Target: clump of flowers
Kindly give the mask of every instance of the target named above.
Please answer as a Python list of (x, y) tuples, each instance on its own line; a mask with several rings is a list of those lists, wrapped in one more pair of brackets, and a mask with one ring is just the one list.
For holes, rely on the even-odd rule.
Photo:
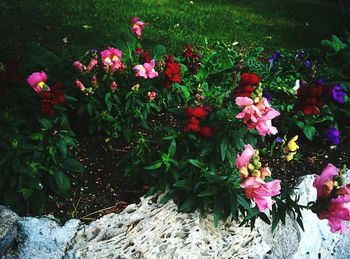
[(141, 64), (135, 66), (133, 69), (137, 71), (136, 76), (137, 77), (142, 77), (146, 79), (149, 78), (154, 78), (158, 76), (158, 72), (156, 72), (154, 68), (155, 66), (155, 61), (154, 59), (149, 62), (150, 63), (145, 63), (141, 65)]
[(327, 219), (333, 233), (339, 231), (345, 234), (347, 232), (348, 228), (344, 221), (350, 221), (350, 185), (344, 185), (344, 181), (343, 176), (345, 173), (345, 167), (341, 171), (332, 164), (328, 164), (326, 168), (322, 172), (320, 176), (316, 176), (313, 185), (317, 190), (317, 199), (315, 203), (311, 206), (312, 211), (315, 212), (320, 219)]
[(183, 54), (183, 55), (185, 58), (185, 64), (189, 70), (192, 74), (196, 74), (200, 67), (200, 61), (201, 55), (196, 51), (194, 51), (192, 45), (188, 45), (190, 44), (186, 45), (186, 48)]
[(272, 126), (272, 121), (270, 121), (280, 115), (280, 113), (272, 108), (269, 104), (266, 98), (255, 98), (256, 103), (251, 98), (245, 97), (237, 97), (235, 100), (236, 104), (242, 108), (242, 112), (236, 115), (236, 118), (242, 119), (244, 124), (246, 124), (248, 129), (250, 130), (255, 128), (258, 132), (259, 135), (264, 136), (268, 134), (276, 134), (278, 131), (276, 127)]
[(297, 110), (303, 111), (302, 112), (306, 115), (320, 114), (319, 113), (321, 108), (326, 104), (326, 100), (328, 96), (328, 89), (322, 85), (318, 84), (317, 84), (313, 86), (309, 86), (303, 82), (297, 90), (297, 95), (298, 97), (296, 105)]
[(180, 67), (179, 63), (177, 63), (174, 59), (173, 55), (169, 55), (168, 59), (166, 63), (165, 71), (166, 79), (165, 86), (168, 88), (170, 88), (173, 83), (176, 83), (181, 84), (181, 80)]
[(138, 20), (138, 16), (137, 18), (136, 16), (131, 19), (132, 29), (132, 33), (138, 38), (140, 38), (142, 33), (142, 29), (144, 28), (145, 24), (144, 22)]
[(242, 181), (241, 187), (245, 189), (247, 198), (254, 200), (260, 212), (264, 212), (268, 209), (271, 209), (274, 202), (271, 197), (280, 194), (281, 187), (280, 184), (280, 180), (275, 180), (268, 182), (264, 181), (265, 177), (270, 177), (271, 175), (270, 169), (267, 167), (262, 167), (260, 160), (259, 154), (258, 150), (254, 150), (252, 146), (248, 144), (245, 148), (241, 155), (237, 155), (236, 166), (239, 170), (241, 177)]
[(47, 116), (52, 116), (55, 114), (55, 110), (54, 106), (65, 102), (65, 98), (64, 93), (61, 88), (62, 88), (62, 82), (57, 82), (50, 88), (46, 83), (47, 77), (46, 72), (42, 71), (40, 72), (35, 72), (30, 75), (27, 79), (28, 84), (33, 88), (33, 90), (37, 92), (40, 98), (40, 111), (42, 115)]
[(206, 106), (202, 107), (203, 106), (199, 106), (194, 109), (192, 107), (188, 107), (186, 110), (186, 114), (188, 118), (187, 124), (184, 128), (184, 132), (186, 133), (191, 132), (199, 133), (202, 138), (206, 138), (208, 139), (212, 137), (214, 132), (213, 133), (213, 129), (206, 126), (202, 127), (200, 125), (200, 121), (205, 119), (205, 118), (210, 111), (210, 107)]
[(333, 126), (330, 126), (327, 132), (326, 137), (328, 141), (334, 145), (338, 145), (340, 141), (340, 133), (338, 129)]

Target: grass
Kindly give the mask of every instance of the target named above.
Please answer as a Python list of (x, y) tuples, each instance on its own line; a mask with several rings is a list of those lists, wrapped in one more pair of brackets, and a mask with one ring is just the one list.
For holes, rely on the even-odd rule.
[(350, 27), (347, 22), (350, 16), (343, 11), (341, 5), (332, 4), (327, 1), (303, 0), (210, 0), (103, 0), (35, 0), (29, 1), (7, 0), (0, 3), (0, 32), (2, 36), (0, 40), (0, 59), (13, 56), (13, 51), (21, 51), (23, 43), (27, 41), (35, 41), (52, 50), (58, 51), (65, 46), (64, 39), (73, 44), (85, 49), (104, 47), (113, 43), (118, 32), (122, 30), (130, 30), (130, 18), (136, 14), (144, 21), (148, 23), (144, 30), (142, 41), (145, 46), (152, 46), (156, 44), (163, 44), (172, 52), (183, 48), (183, 44), (188, 43), (196, 45), (219, 40), (230, 42), (238, 41), (245, 47), (263, 46), (269, 49), (284, 48), (300, 48), (319, 47), (321, 39), (328, 38), (333, 34), (341, 34)]

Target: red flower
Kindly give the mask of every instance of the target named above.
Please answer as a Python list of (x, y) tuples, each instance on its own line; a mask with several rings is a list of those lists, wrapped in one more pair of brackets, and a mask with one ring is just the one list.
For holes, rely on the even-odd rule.
[(200, 129), (200, 133), (201, 137), (209, 139), (213, 136), (213, 130), (211, 128), (207, 127), (203, 127)]
[(234, 95), (236, 97), (248, 97), (250, 98), (254, 90), (254, 86), (257, 86), (260, 82), (260, 77), (257, 75), (253, 73), (242, 73), (241, 75), (241, 79), (239, 85), (240, 86), (236, 88)]
[(180, 71), (180, 66), (174, 59), (172, 55), (169, 55), (169, 57), (166, 64), (166, 68), (165, 73), (167, 77), (166, 87), (169, 88), (172, 83), (176, 83), (181, 84)]
[(152, 58), (149, 53), (149, 50), (148, 52), (147, 50), (143, 52), (142, 57), (142, 58), (144, 62), (142, 63), (149, 63), (152, 59)]
[(62, 86), (62, 83), (60, 82), (56, 82), (54, 86), (51, 87), (51, 94), (52, 92), (51, 100), (51, 104), (54, 105), (60, 104), (65, 102), (64, 92), (61, 90)]
[(208, 113), (208, 112), (204, 110), (200, 105), (199, 107), (198, 107), (194, 109), (192, 107), (188, 107), (186, 110), (186, 113), (188, 117), (194, 117), (200, 119), (204, 119), (205, 117)]
[(42, 115), (47, 116), (49, 117), (54, 115), (55, 111), (55, 110), (49, 99), (42, 99), (40, 102), (41, 108), (40, 106), (40, 111)]
[(318, 108), (322, 108), (326, 103), (326, 100), (328, 96), (329, 92), (327, 87), (318, 85), (310, 87), (311, 86), (304, 86), (304, 85), (299, 87), (297, 91), (298, 99), (297, 98), (296, 108), (304, 113), (304, 114), (309, 115), (317, 114), (320, 112)]
[(188, 124), (185, 126), (184, 131), (185, 133), (186, 131), (186, 133), (190, 131), (194, 132), (198, 132), (200, 131), (200, 127), (199, 120), (197, 118), (193, 117), (192, 117), (188, 120)]

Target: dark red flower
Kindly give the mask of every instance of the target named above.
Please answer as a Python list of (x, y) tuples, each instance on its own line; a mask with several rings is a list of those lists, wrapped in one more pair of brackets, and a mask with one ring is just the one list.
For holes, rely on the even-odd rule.
[(40, 111), (42, 115), (47, 116), (49, 117), (54, 115), (55, 111), (55, 109), (54, 109), (52, 104), (51, 104), (50, 100), (46, 99), (42, 99), (40, 102), (41, 108), (40, 106)]
[(141, 48), (137, 48), (135, 51), (136, 56), (137, 55), (141, 55), (143, 53), (143, 49)]
[(213, 134), (213, 130), (211, 128), (204, 126), (206, 127), (202, 127), (200, 130), (200, 134), (202, 138), (206, 138), (208, 139), (212, 138)]
[(186, 110), (186, 113), (188, 117), (194, 117), (198, 119), (204, 119), (205, 117), (208, 113), (208, 112), (204, 110), (201, 106), (196, 107), (198, 108), (193, 109), (192, 107), (188, 107)]
[(319, 108), (322, 108), (326, 103), (329, 94), (329, 90), (327, 87), (319, 85), (311, 86), (303, 85), (302, 84), (297, 91), (298, 99), (297, 98), (296, 108), (304, 113), (304, 114), (309, 115), (317, 114), (320, 112)]
[(51, 103), (54, 105), (60, 104), (65, 102), (65, 98), (63, 90), (61, 90), (61, 89), (63, 85), (61, 82), (56, 82), (54, 86), (51, 87), (51, 91), (52, 95), (51, 99)]
[(166, 66), (165, 72), (167, 79), (166, 83), (166, 87), (168, 88), (172, 85), (170, 84), (176, 83), (181, 84), (180, 71), (180, 66), (174, 59), (172, 55), (169, 55), (169, 57), (167, 61)]
[(254, 90), (254, 86), (257, 86), (260, 82), (260, 77), (257, 75), (253, 73), (242, 73), (241, 76), (241, 81), (240, 79), (239, 87), (236, 88), (234, 94), (235, 97), (250, 97)]
[(186, 59), (185, 64), (189, 70), (192, 74), (196, 74), (200, 67), (200, 60), (199, 60), (201, 56), (198, 52), (194, 51), (192, 45), (186, 45), (186, 49), (183, 54), (183, 55)]
[(188, 121), (188, 122), (184, 129), (184, 133), (185, 131), (186, 133), (191, 131), (194, 132), (199, 132), (200, 130), (200, 124), (198, 119), (194, 117), (191, 117)]
[(143, 63), (149, 63), (152, 59), (152, 58), (149, 53), (150, 52), (146, 50), (146, 52), (145, 50), (142, 54), (142, 57)]

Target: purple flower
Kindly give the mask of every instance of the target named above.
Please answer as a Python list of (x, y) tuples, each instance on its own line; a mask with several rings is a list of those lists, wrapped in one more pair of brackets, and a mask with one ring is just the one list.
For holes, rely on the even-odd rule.
[(275, 141), (278, 143), (282, 143), (283, 139), (281, 138), (283, 137), (277, 136)]
[(304, 63), (304, 66), (308, 68), (310, 68), (312, 65), (312, 63), (308, 60), (307, 59)]
[(320, 79), (316, 82), (320, 85), (323, 86), (325, 82), (324, 81), (323, 79)]
[(282, 54), (278, 51), (277, 51), (273, 53), (271, 57), (268, 58), (268, 62), (272, 63), (276, 61), (281, 55)]
[(271, 101), (272, 97), (271, 93), (265, 88), (263, 90), (263, 97), (267, 99), (269, 103)]
[(337, 85), (332, 88), (332, 96), (333, 100), (339, 103), (345, 103), (345, 98), (346, 94), (342, 86), (341, 85)]
[(332, 144), (337, 145), (339, 144), (340, 137), (340, 133), (338, 129), (332, 126), (330, 126), (326, 135), (327, 140), (331, 142)]

